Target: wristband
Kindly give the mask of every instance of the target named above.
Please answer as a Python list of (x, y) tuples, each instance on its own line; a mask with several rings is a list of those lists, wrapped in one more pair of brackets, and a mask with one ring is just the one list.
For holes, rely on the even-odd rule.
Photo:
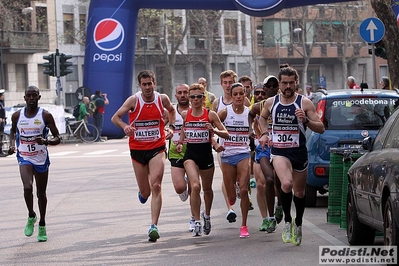
[(305, 125), (309, 123), (311, 121), (307, 118), (309, 117), (306, 117), (306, 121), (302, 123), (304, 124), (302, 125)]
[(49, 142), (50, 141), (46, 140), (43, 142), (43, 145), (48, 146)]
[(169, 127), (172, 127), (174, 131), (176, 128), (177, 127), (173, 124), (169, 124)]
[(263, 132), (260, 136), (259, 138), (263, 137), (262, 136), (267, 134), (268, 136), (268, 132), (266, 131), (267, 132)]

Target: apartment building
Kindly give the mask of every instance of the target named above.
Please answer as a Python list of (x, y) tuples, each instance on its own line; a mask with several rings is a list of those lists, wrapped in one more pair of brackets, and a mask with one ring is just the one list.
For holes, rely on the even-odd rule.
[[(272, 16), (264, 18), (252, 18), (253, 29), (256, 33), (256, 48), (254, 52), (257, 58), (258, 72), (261, 76), (278, 73), (278, 63), (288, 63), (299, 71), (301, 87), (310, 84), (316, 89), (322, 82), (326, 82), (322, 85), (330, 89), (337, 89), (346, 88), (346, 76), (354, 76), (358, 84), (366, 81), (371, 89), (373, 83), (373, 69), (371, 57), (369, 50), (370, 46), (362, 40), (359, 31), (360, 24), (365, 18), (374, 16), (370, 4), (366, 1), (358, 1), (342, 4), (332, 4), (309, 6), (284, 10)], [(383, 76), (388, 76), (388, 70), (387, 61), (376, 57), (377, 81)]]
[[(208, 79), (209, 89), (218, 96), (222, 94), (219, 77), (220, 72), (227, 69), (235, 70), (239, 76), (248, 75), (256, 82), (260, 82), (269, 74), (277, 74), (279, 63), (289, 63), (299, 71), (301, 86), (311, 83), (315, 89), (323, 78), (327, 88), (343, 88), (347, 76), (352, 75), (358, 80), (373, 85), (372, 60), (368, 52), (369, 46), (360, 37), (358, 30), (360, 22), (365, 18), (373, 15), (372, 10), (367, 1), (356, 1), (349, 4), (335, 4), (311, 6), (301, 8), (284, 10), (272, 16), (263, 18), (251, 17), (237, 11), (231, 11), (141, 10), (137, 30), (136, 34), (135, 63), (132, 93), (138, 90), (136, 78), (138, 71), (151, 68), (157, 76), (158, 90), (173, 95), (172, 90), (179, 83), (193, 83), (203, 76)], [(0, 86), (6, 90), (6, 107), (22, 103), (25, 88), (29, 85), (39, 86), (42, 94), (42, 102), (62, 104), (71, 109), (77, 102), (76, 91), (83, 83), (84, 54), (86, 37), (85, 32), (89, 1), (79, 0), (22, 0), (19, 7), (6, 11), (0, 10), (4, 18), (0, 23), (0, 67)], [(56, 78), (43, 75), (43, 55), (54, 53), (57, 49), (62, 53), (72, 55), (73, 73), (59, 79), (63, 90), (60, 98), (56, 92)], [(385, 60), (377, 58), (377, 79), (388, 74), (388, 68)], [(179, 45), (174, 47), (175, 40), (181, 38)], [(170, 64), (172, 58), (174, 63)]]
[[(66, 0), (37, 0), (33, 1), (23, 0), (15, 4), (13, 0), (3, 4), (1, 9), (2, 19), (0, 23), (0, 88), (6, 90), (5, 97), (5, 105), (9, 107), (24, 103), (23, 95), (27, 86), (32, 85), (38, 86), (41, 90), (41, 103), (57, 104), (60, 99), (64, 105), (69, 99), (64, 97), (64, 93), (75, 92), (77, 87), (82, 83), (82, 74), (84, 50), (84, 31), (88, 1)], [(59, 98), (56, 91), (56, 85), (57, 79), (43, 74), (44, 55), (55, 52), (58, 47), (60, 52), (74, 55), (72, 60), (74, 72), (60, 79), (63, 90), (63, 97)]]

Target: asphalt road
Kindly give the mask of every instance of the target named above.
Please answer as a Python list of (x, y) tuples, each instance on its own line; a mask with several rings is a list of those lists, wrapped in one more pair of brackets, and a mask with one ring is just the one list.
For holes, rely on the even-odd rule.
[[(303, 245), (284, 244), (281, 239), (282, 223), (273, 234), (258, 231), (262, 219), (256, 204), (256, 189), (252, 189), (252, 197), (256, 210), (250, 211), (248, 219), (250, 238), (239, 239), (240, 210), (237, 202), (235, 208), (238, 215), (236, 223), (228, 223), (225, 217), (227, 211), (221, 191), (221, 172), (217, 166), (214, 181), (214, 202), (211, 214), (212, 228), (211, 235), (193, 238), (188, 230), (190, 216), (189, 202), (182, 202), (174, 191), (170, 176), (170, 166), (167, 162), (163, 183), (163, 206), (158, 226), (161, 237), (156, 243), (148, 242), (147, 233), (150, 223), (150, 200), (144, 205), (140, 204), (137, 198), (137, 186), (132, 168), (126, 139), (90, 144), (78, 144), (72, 143), (49, 147), (51, 162), (48, 190), (47, 228), (48, 242), (37, 242), (37, 223), (33, 237), (26, 237), (23, 232), (27, 216), (27, 212), (23, 198), (23, 191), (15, 156), (0, 157), (1, 178), (0, 187), (1, 202), (0, 206), (1, 222), (0, 265), (176, 265), (318, 265), (319, 257), (319, 246), (332, 245), (347, 245), (345, 230), (340, 229), (338, 225), (326, 223), (327, 197), (320, 197), (316, 208), (306, 208), (303, 229)], [(37, 202), (35, 197), (35, 209), (38, 214)]]

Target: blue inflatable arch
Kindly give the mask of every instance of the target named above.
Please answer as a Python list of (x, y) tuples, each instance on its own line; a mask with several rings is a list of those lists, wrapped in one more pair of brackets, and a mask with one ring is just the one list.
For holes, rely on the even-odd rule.
[(113, 125), (109, 119), (131, 94), (132, 88), (132, 76), (134, 64), (136, 28), (139, 8), (162, 9), (198, 9), (221, 10), (238, 10), (248, 15), (261, 17), (271, 15), (285, 8), (336, 2), (345, 2), (349, 0), (223, 0), (91, 0), (89, 10), (89, 16), (87, 28), (87, 35), (84, 70), (84, 85), (90, 88), (92, 92), (99, 90), (107, 93), (110, 103), (106, 108), (103, 131), (103, 135), (111, 137), (123, 137), (123, 131)]

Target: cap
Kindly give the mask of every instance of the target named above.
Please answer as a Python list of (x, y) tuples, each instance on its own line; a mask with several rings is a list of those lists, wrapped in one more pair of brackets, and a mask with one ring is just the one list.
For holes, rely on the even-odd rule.
[(0, 89), (0, 94), (3, 94), (5, 91), (5, 89)]
[(254, 86), (254, 90), (259, 89), (259, 88), (263, 89), (263, 84), (262, 83), (258, 83)]
[(267, 76), (264, 80), (263, 83), (264, 84), (269, 83), (267, 82), (271, 79), (275, 79), (275, 80), (278, 84), (278, 79), (274, 76), (272, 75)]

